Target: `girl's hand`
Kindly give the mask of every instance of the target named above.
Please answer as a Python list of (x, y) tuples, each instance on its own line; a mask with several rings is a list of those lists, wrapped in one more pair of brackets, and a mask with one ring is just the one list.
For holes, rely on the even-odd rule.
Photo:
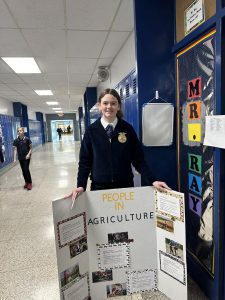
[(74, 189), (73, 189), (71, 193), (63, 198), (66, 199), (72, 197), (72, 203), (71, 210), (77, 197), (84, 192), (84, 188), (83, 187), (79, 187)]
[(171, 190), (171, 189), (165, 182), (159, 181), (154, 181), (152, 185), (158, 190), (161, 191)]

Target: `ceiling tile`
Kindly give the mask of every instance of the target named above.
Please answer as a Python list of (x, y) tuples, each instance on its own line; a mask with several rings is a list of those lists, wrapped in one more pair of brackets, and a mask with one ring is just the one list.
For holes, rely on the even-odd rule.
[(11, 90), (9, 91), (4, 91), (0, 90), (0, 95), (3, 96), (22, 96), (16, 91)]
[(25, 90), (27, 91), (22, 91), (24, 92), (20, 91), (20, 95), (21, 94), (26, 97), (33, 97), (37, 94), (32, 90), (29, 91)]
[(65, 85), (63, 86), (67, 86), (67, 74), (63, 73), (49, 73), (48, 75), (47, 73), (45, 77), (47, 82), (49, 82), (49, 84), (56, 84), (60, 83)]
[(67, 23), (69, 29), (84, 30), (109, 30), (115, 13), (117, 9), (120, 2), (119, 0), (110, 1), (100, 0), (91, 1), (89, 0), (67, 0)]
[(6, 62), (1, 59), (0, 60), (0, 73), (14, 73), (14, 71), (5, 63)]
[[(27, 85), (22, 83), (18, 84), (12, 83), (14, 84), (8, 84), (8, 88), (9, 87), (15, 90), (20, 92), (21, 91), (27, 91), (31, 90), (30, 86)], [(1, 86), (0, 88), (1, 90)]]
[(98, 61), (97, 66), (95, 70), (98, 69), (99, 66), (110, 66), (113, 59), (113, 57), (108, 57), (110, 58), (99, 58)]
[(129, 32), (110, 32), (110, 33), (104, 46), (103, 50), (101, 54), (101, 57), (114, 57), (119, 51), (125, 42), (129, 34)]
[(117, 15), (116, 16), (112, 26), (112, 30), (119, 31), (132, 31), (134, 27), (133, 5), (133, 0), (122, 0), (120, 8)]
[(95, 66), (97, 62), (97, 59), (79, 58), (69, 58), (68, 61), (68, 65), (69, 73), (72, 74), (72, 73), (77, 74), (92, 74), (94, 70)]
[(90, 74), (75, 74), (77, 75), (72, 74), (69, 79), (70, 85), (73, 84), (77, 85), (82, 84), (80, 85), (87, 84), (90, 78)]
[(44, 57), (37, 57), (36, 60), (39, 66), (43, 73), (67, 73), (67, 59), (62, 57), (59, 59), (58, 57), (54, 58)]
[(12, 84), (15, 83), (24, 83), (23, 81), (18, 75), (14, 74), (1, 73), (0, 76), (0, 81), (7, 84), (12, 83)]
[(1, 0), (0, 3), (0, 28), (17, 28), (17, 26), (10, 14), (7, 7), (3, 1)]
[(35, 90), (44, 90), (49, 89), (49, 87), (48, 83), (44, 82), (46, 81), (38, 82), (36, 81), (35, 83), (35, 80), (32, 81), (34, 82), (29, 82), (28, 85), (30, 88), (30, 89)]
[(33, 55), (22, 35), (19, 29), (0, 29), (0, 42), (1, 40), (0, 49), (0, 56), (6, 56), (4, 57), (13, 56), (23, 56), (21, 57), (27, 56), (31, 56)]
[(20, 78), (25, 82), (31, 84), (29, 83), (45, 84), (45, 86), (47, 86), (44, 75), (42, 74), (22, 74), (21, 76), (20, 74)]
[(100, 54), (102, 48), (106, 37), (107, 36), (107, 32), (99, 31), (100, 32), (82, 31), (73, 31), (69, 30), (68, 33), (68, 55), (69, 57), (86, 58), (98, 58)]
[(9, 8), (20, 28), (63, 28), (64, 24), (64, 9), (62, 0), (27, 0), (7, 0), (7, 4)]
[(45, 29), (24, 29), (22, 31), (34, 55), (34, 56), (45, 57), (52, 59), (53, 58), (65, 58), (66, 54), (65, 45), (65, 31), (63, 30)]
[(11, 91), (12, 90), (11, 87), (5, 84), (0, 84), (0, 91)]
[(4, 98), (2, 99), (8, 100), (12, 102), (20, 102), (25, 103), (23, 102), (28, 100), (24, 98), (25, 97), (20, 95), (16, 95), (14, 96), (4, 96)]

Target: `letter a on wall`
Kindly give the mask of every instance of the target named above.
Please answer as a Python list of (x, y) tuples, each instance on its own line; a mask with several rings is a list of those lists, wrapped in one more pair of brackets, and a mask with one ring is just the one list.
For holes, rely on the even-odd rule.
[(195, 175), (191, 173), (187, 174), (189, 175), (189, 190), (193, 191), (194, 192), (199, 195), (201, 195), (202, 189), (202, 181), (200, 176)]

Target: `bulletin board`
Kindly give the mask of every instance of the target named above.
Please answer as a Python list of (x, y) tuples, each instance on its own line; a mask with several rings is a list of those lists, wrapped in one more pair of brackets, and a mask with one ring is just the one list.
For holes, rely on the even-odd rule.
[(177, 129), (178, 178), (179, 190), (185, 193), (186, 205), (186, 214), (187, 220), (186, 224), (187, 230), (187, 250), (197, 264), (200, 264), (213, 278), (214, 272), (213, 208), (214, 197), (213, 188), (213, 170), (214, 162), (213, 147), (208, 147), (203, 145), (205, 130), (205, 116), (213, 115), (215, 98), (215, 89), (214, 84), (215, 78), (215, 29), (208, 34), (185, 49), (177, 54), (177, 118), (178, 130)]

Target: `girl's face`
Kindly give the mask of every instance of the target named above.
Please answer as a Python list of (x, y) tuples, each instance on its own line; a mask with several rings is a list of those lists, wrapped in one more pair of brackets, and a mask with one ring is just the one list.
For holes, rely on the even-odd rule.
[(101, 97), (101, 101), (99, 104), (99, 109), (105, 119), (109, 122), (111, 122), (115, 120), (117, 113), (120, 109), (120, 106), (117, 99), (112, 95), (110, 94), (106, 94), (102, 99)]

